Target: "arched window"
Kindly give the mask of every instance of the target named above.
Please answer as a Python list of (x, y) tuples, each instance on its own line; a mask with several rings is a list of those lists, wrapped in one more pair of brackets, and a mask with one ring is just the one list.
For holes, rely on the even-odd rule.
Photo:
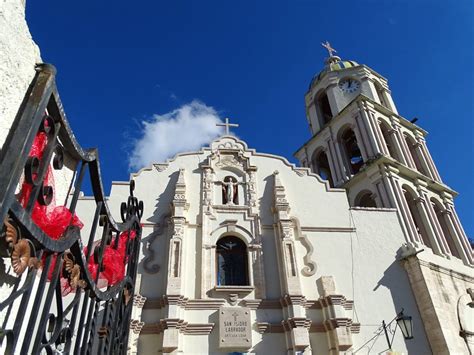
[(217, 286), (244, 286), (249, 285), (247, 248), (244, 242), (239, 238), (232, 236), (227, 236), (220, 239), (217, 243), (216, 251), (217, 261)]
[(361, 191), (355, 200), (355, 206), (362, 207), (377, 207), (376, 202), (371, 191)]
[(386, 146), (390, 156), (395, 159), (399, 160), (399, 158), (395, 149), (395, 144), (393, 140), (393, 137), (390, 133), (391, 128), (388, 125), (388, 124), (381, 120), (379, 122), (379, 126), (381, 130)]
[(341, 144), (342, 142), (344, 152), (347, 158), (351, 173), (355, 174), (359, 171), (363, 164), (363, 158), (357, 142), (357, 140), (353, 130), (348, 128), (341, 136)]
[(411, 137), (409, 135), (405, 135), (405, 139), (407, 144), (409, 148), (410, 154), (415, 164), (417, 170), (421, 173), (427, 176), (429, 176), (427, 171), (426, 170), (423, 166), (420, 159), (421, 159), (416, 149), (417, 145), (416, 141)]
[(327, 154), (322, 150), (313, 155), (312, 163), (313, 171), (319, 175), (321, 176), (321, 178), (328, 181), (331, 187), (333, 187), (334, 186)]
[(390, 108), (388, 104), (385, 91), (381, 84), (377, 82), (374, 83), (376, 84), (374, 84), (378, 98), (381, 105), (387, 108)]
[(454, 236), (452, 236), (444, 216), (443, 215), (443, 208), (439, 201), (434, 200), (436, 199), (431, 199), (431, 202), (439, 223), (442, 229), (445, 239), (447, 242), (449, 248), (452, 255), (458, 258), (460, 258), (460, 256), (453, 239)]
[(409, 208), (410, 213), (416, 229), (418, 234), (425, 245), (431, 248), (431, 243), (428, 235), (425, 228), (416, 204), (416, 198), (414, 193), (405, 188), (403, 190), (405, 199)]
[(317, 96), (316, 104), (318, 113), (319, 114), (322, 125), (323, 125), (329, 122), (332, 118), (333, 117), (329, 101), (326, 92), (323, 92)]

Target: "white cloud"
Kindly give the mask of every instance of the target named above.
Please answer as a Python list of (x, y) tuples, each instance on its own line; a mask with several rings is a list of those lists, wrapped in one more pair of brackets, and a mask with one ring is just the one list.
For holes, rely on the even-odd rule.
[(137, 170), (152, 163), (156, 163), (163, 162), (167, 159), (173, 157), (180, 152), (199, 150), (202, 146), (207, 145), (222, 133), (222, 127), (217, 127), (215, 123), (220, 123), (221, 121), (217, 113), (213, 107), (208, 106), (201, 102), (195, 100), (190, 103), (184, 105), (170, 112), (161, 115), (157, 114), (153, 115), (150, 119), (142, 122), (142, 126), (141, 137), (133, 142), (132, 151), (129, 157), (129, 168), (132, 170)]

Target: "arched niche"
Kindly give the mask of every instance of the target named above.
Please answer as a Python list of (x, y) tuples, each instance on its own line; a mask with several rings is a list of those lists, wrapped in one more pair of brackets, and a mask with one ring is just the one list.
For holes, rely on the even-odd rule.
[[(217, 199), (217, 204), (221, 204), (224, 205), (228, 204), (227, 198), (229, 193), (232, 197), (232, 205), (242, 205), (246, 204), (245, 183), (245, 175), (243, 171), (237, 168), (233, 167), (225, 167), (217, 170), (215, 175), (219, 183), (215, 185), (215, 189), (219, 189), (215, 195)], [(232, 188), (234, 191), (230, 194), (228, 188)]]

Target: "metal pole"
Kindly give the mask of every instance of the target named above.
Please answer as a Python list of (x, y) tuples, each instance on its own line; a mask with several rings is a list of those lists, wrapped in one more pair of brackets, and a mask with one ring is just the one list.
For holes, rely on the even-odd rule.
[(386, 324), (384, 320), (383, 319), (382, 323), (386, 338), (389, 350), (393, 350), (391, 348), (391, 346), (388, 334), (386, 327)]

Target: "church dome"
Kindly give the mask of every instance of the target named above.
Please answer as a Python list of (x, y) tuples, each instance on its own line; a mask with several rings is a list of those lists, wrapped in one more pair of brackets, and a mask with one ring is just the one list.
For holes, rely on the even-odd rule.
[(310, 83), (309, 88), (311, 88), (313, 84), (317, 81), (318, 81), (327, 73), (333, 71), (337, 71), (350, 68), (355, 67), (359, 65), (357, 62), (350, 60), (342, 60), (341, 61), (339, 57), (334, 56), (328, 59), (334, 59), (332, 60), (328, 61), (323, 70), (313, 77)]

